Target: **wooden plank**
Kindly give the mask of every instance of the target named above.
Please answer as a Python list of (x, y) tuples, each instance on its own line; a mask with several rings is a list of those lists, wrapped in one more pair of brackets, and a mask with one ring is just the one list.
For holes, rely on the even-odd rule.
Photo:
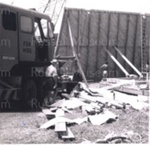
[(119, 88), (115, 88), (114, 90), (124, 93), (135, 95), (137, 96), (138, 95), (143, 95), (143, 91), (141, 90), (137, 90), (137, 89), (125, 86), (123, 86)]
[(112, 119), (116, 120), (117, 116), (113, 113), (109, 111), (104, 111), (104, 113), (103, 114), (93, 115), (88, 116), (90, 121), (93, 125), (100, 125), (105, 123), (110, 119)]
[(43, 108), (42, 111), (45, 115), (54, 115), (55, 117), (55, 113), (51, 112), (50, 109), (47, 109)]
[(66, 132), (67, 131), (66, 122), (59, 122), (61, 123), (57, 123), (55, 126), (55, 132)]
[[(54, 59), (56, 57), (59, 50), (58, 50), (61, 40), (63, 37), (62, 38), (62, 33), (65, 21), (65, 19), (64, 19), (63, 20), (61, 24), (60, 33), (59, 32), (58, 37), (56, 42), (56, 46), (54, 52)], [(66, 13), (67, 13), (65, 8), (64, 12), (63, 17), (64, 18)]]
[(66, 93), (61, 93), (61, 94), (64, 98), (68, 99), (72, 98), (72, 96)]
[(46, 116), (48, 119), (52, 119), (56, 117), (54, 116), (56, 116), (54, 112), (52, 112), (48, 109), (42, 109), (42, 111)]
[(57, 117), (53, 119), (52, 119), (40, 126), (41, 129), (47, 129), (51, 127), (56, 125), (57, 124), (61, 122), (71, 123), (75, 123), (73, 120), (65, 118), (66, 117)]
[(60, 117), (65, 115), (65, 114), (64, 110), (60, 109), (59, 108), (56, 112), (56, 117)]
[(69, 129), (71, 128), (67, 128), (67, 135), (62, 135), (62, 139), (75, 139), (75, 137), (71, 130)]
[(63, 102), (65, 102), (65, 99), (61, 99), (63, 100), (59, 100), (51, 105), (51, 109), (52, 108), (56, 107), (55, 108), (57, 107), (58, 108), (62, 106)]
[(130, 75), (129, 74), (121, 64), (107, 49), (105, 49), (106, 51), (112, 59), (118, 66), (123, 72), (124, 73), (126, 77)]
[(81, 74), (86, 85), (88, 88), (88, 83), (86, 79), (85, 75), (82, 69), (82, 67), (79, 60), (75, 50), (74, 45), (73, 39), (72, 36), (73, 38), (71, 28), (70, 23), (68, 18), (68, 26), (70, 39), (72, 47), (73, 55), (76, 57), (78, 66)]
[(142, 78), (143, 78), (143, 76), (141, 72), (128, 60), (125, 56), (124, 54), (123, 56), (123, 54), (119, 49), (115, 47), (116, 50), (121, 56), (125, 61), (126, 62), (130, 65), (130, 68), (131, 66), (133, 70)]

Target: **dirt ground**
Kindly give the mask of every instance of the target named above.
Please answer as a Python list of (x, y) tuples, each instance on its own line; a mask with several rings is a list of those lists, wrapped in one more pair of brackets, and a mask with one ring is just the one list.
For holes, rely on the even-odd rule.
[(15, 102), (12, 107), (11, 109), (5, 110), (1, 110), (0, 115), (0, 144), (6, 144), (10, 143), (17, 144), (31, 144), (36, 143), (41, 144), (55, 144), (53, 143), (62, 144), (75, 144), (83, 142), (85, 140), (94, 141), (98, 139), (104, 139), (105, 136), (111, 133), (113, 133), (119, 135), (123, 133), (131, 133), (131, 136), (130, 136), (133, 141), (132, 143), (148, 143), (149, 135), (149, 109), (144, 112), (137, 111), (131, 108), (128, 109), (124, 111), (119, 109), (112, 109), (110, 110), (120, 117), (119, 118), (118, 120), (111, 123), (104, 124), (100, 126), (94, 126), (90, 123), (84, 123), (80, 125), (74, 125), (70, 126), (71, 131), (72, 131), (75, 136), (75, 140), (71, 141), (69, 140), (65, 142), (63, 140), (59, 139), (58, 138), (57, 134), (55, 133), (54, 129), (50, 129), (46, 130), (39, 129), (40, 126), (47, 121), (47, 119), (45, 115), (40, 111), (42, 110), (30, 110), (22, 108), (22, 106), (19, 102)]

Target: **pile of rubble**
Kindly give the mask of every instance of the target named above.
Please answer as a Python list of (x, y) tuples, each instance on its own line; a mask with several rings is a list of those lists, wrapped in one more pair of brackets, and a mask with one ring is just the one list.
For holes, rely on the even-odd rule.
[(42, 108), (43, 113), (46, 115), (49, 120), (49, 121), (40, 126), (41, 129), (55, 128), (55, 132), (57, 132), (59, 137), (62, 139), (75, 139), (75, 137), (69, 127), (71, 125), (77, 124), (79, 125), (83, 123), (89, 122), (93, 125), (98, 125), (98, 126), (103, 124), (109, 122), (109, 123), (115, 121), (120, 117), (110, 111), (110, 108), (122, 109), (123, 110), (128, 109), (126, 108), (131, 107), (138, 110), (142, 110), (147, 108), (149, 105), (147, 96), (146, 98), (142, 96), (134, 96), (125, 94), (110, 90), (107, 88), (94, 88), (89, 89), (85, 84), (81, 83), (79, 83), (70, 94), (63, 94), (61, 95), (65, 97), (62, 99), (57, 101), (53, 104), (47, 106), (47, 108)]

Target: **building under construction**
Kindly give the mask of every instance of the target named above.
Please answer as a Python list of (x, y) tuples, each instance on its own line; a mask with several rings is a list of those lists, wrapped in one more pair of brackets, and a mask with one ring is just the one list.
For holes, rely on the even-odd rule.
[(116, 12), (95, 10), (73, 9), (66, 8), (64, 12), (62, 24), (57, 44), (56, 49), (55, 55), (63, 56), (64, 57), (73, 56), (72, 49), (71, 41), (69, 33), (69, 26), (70, 24), (71, 33), (74, 47), (80, 60), (83, 70), (85, 74), (88, 79), (96, 79), (101, 78), (100, 66), (108, 60), (109, 73), (109, 77), (121, 77), (126, 76), (129, 74), (135, 74), (139, 76), (143, 75), (145, 71), (145, 66), (149, 61), (150, 37), (150, 15), (146, 14), (134, 13)]

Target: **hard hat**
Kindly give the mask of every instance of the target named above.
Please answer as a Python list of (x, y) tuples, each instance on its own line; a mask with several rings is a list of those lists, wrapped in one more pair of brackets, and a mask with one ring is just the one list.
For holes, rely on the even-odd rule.
[(53, 63), (57, 63), (57, 59), (54, 59), (50, 62)]

